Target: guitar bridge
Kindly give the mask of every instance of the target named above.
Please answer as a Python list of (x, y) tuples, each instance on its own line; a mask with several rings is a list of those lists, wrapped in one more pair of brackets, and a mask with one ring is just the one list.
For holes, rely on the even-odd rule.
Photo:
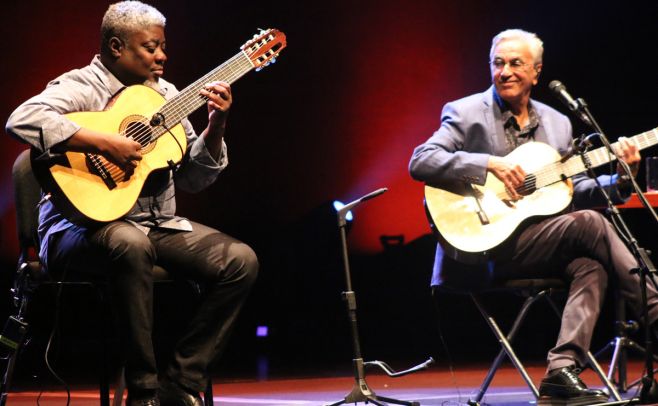
[(474, 197), (475, 201), (476, 201), (477, 207), (476, 213), (482, 225), (486, 225), (490, 224), (489, 218), (488, 217), (482, 208), (480, 201), (477, 197)]
[(468, 186), (471, 190), (473, 199), (476, 203), (476, 213), (482, 225), (487, 225), (491, 223), (488, 217), (482, 207), (480, 200), (484, 195), (481, 191), (469, 184)]
[(105, 166), (101, 159), (97, 155), (89, 154), (85, 154), (87, 158), (87, 163), (90, 170), (101, 178), (110, 191), (118, 186), (117, 185), (108, 169)]

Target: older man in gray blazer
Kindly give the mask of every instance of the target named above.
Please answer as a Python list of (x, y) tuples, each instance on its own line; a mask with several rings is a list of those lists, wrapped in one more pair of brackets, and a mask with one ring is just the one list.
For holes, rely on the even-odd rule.
[[(579, 377), (580, 368), (585, 365), (593, 330), (598, 317), (609, 277), (616, 281), (623, 296), (638, 315), (641, 308), (638, 276), (629, 274), (630, 270), (637, 267), (637, 262), (606, 219), (599, 213), (588, 209), (527, 222), (506, 241), (493, 249), (486, 265), (478, 266), (465, 264), (447, 254), (442, 246), (438, 244), (432, 281), (432, 285), (473, 283), (484, 284), (496, 279), (558, 277), (570, 282), (569, 295), (563, 314), (561, 328), (556, 346), (549, 351), (547, 373), (539, 388), (543, 403), (555, 398), (566, 399), (570, 405), (601, 403), (608, 398), (602, 391), (588, 389)], [(494, 176), (504, 184), (512, 201), (522, 199), (516, 190), (525, 182), (525, 170), (506, 155), (518, 147), (530, 141), (539, 141), (550, 145), (562, 155), (567, 154), (572, 146), (572, 129), (569, 119), (550, 107), (530, 98), (531, 89), (537, 84), (542, 67), (543, 44), (536, 35), (522, 30), (513, 29), (501, 32), (493, 38), (490, 59), (493, 86), (486, 91), (446, 104), (442, 112), (440, 128), (423, 144), (415, 149), (409, 166), (412, 177), (429, 185), (440, 185), (466, 183), (484, 186), (487, 176)], [(604, 205), (594, 180), (582, 173), (573, 177), (574, 192), (572, 206), (577, 209)], [(623, 202), (630, 194), (629, 181), (618, 169), (618, 174), (600, 176), (599, 180), (617, 203)], [(624, 137), (619, 139), (622, 159), (628, 163), (636, 175), (641, 157), (637, 147)], [(658, 320), (658, 293), (649, 285), (649, 322)]]

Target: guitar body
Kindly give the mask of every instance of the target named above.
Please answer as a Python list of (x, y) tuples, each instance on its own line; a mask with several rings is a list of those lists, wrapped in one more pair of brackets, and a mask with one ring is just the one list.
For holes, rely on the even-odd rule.
[[(442, 189), (429, 186), (425, 186), (425, 202), (428, 215), (444, 246), (450, 255), (457, 259), (472, 258), (486, 258), (489, 251), (504, 242), (517, 228), (525, 220), (532, 217), (552, 215), (563, 211), (571, 203), (573, 192), (571, 180), (559, 181), (539, 189), (515, 202), (506, 201), (502, 197), (507, 195), (504, 184), (493, 175), (488, 174), (484, 186), (474, 185)], [(559, 153), (550, 146), (539, 142), (529, 142), (517, 148), (506, 157), (511, 161), (519, 164), (526, 173), (532, 173), (547, 165), (561, 160)], [(478, 214), (478, 210), (483, 211), (488, 221), (487, 225)]]
[[(67, 162), (55, 163), (49, 167), (49, 174), (59, 190), (49, 190), (60, 199), (63, 195), (73, 208), (85, 217), (98, 222), (106, 222), (114, 220), (128, 213), (135, 203), (149, 174), (156, 170), (169, 167), (168, 160), (177, 163), (182, 159), (187, 143), (183, 126), (178, 124), (170, 128), (171, 134), (167, 132), (158, 138), (151, 139), (152, 128), (149, 123), (151, 118), (166, 101), (157, 91), (146, 86), (136, 85), (124, 89), (113, 102), (108, 110), (100, 112), (79, 112), (67, 114), (67, 118), (83, 127), (118, 136), (126, 130), (128, 134), (137, 133), (134, 138), (142, 144), (143, 158), (137, 165), (130, 179), (124, 179), (123, 171), (103, 159), (119, 176), (115, 178), (116, 187), (110, 189), (100, 176), (93, 171), (88, 164), (87, 153), (66, 152)], [(43, 185), (52, 185), (52, 182), (42, 182)]]

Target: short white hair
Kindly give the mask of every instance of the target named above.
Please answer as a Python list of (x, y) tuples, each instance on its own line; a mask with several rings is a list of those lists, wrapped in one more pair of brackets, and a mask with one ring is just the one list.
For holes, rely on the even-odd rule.
[(519, 29), (508, 29), (499, 33), (493, 38), (491, 47), (489, 60), (492, 61), (494, 57), (494, 50), (498, 44), (506, 40), (519, 40), (528, 44), (533, 58), (534, 65), (542, 63), (543, 53), (543, 43), (536, 34)]
[(101, 26), (101, 48), (105, 47), (110, 38), (115, 37), (125, 40), (130, 33), (139, 30), (155, 25), (164, 27), (166, 22), (164, 15), (154, 7), (136, 0), (131, 0), (111, 4), (104, 15)]

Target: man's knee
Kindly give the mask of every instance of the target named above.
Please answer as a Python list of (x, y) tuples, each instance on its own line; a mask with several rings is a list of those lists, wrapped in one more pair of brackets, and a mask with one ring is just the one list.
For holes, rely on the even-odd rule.
[(570, 219), (564, 233), (565, 242), (569, 244), (573, 247), (580, 247), (589, 249), (600, 242), (609, 231), (609, 224), (605, 217), (601, 214), (592, 210), (581, 210), (567, 215)]
[(607, 226), (607, 221), (605, 217), (600, 213), (596, 211), (592, 210), (583, 210), (572, 213), (573, 220), (573, 225), (577, 228), (581, 230), (588, 231), (595, 233), (603, 231)]
[(602, 265), (597, 261), (593, 259), (585, 257), (575, 259), (567, 268), (567, 271), (572, 282), (578, 284), (592, 288), (602, 292), (605, 291), (608, 285), (608, 274)]
[(234, 243), (230, 247), (231, 258), (228, 271), (232, 278), (239, 281), (246, 286), (250, 286), (255, 282), (259, 268), (259, 261), (253, 249), (246, 244), (242, 243)]

